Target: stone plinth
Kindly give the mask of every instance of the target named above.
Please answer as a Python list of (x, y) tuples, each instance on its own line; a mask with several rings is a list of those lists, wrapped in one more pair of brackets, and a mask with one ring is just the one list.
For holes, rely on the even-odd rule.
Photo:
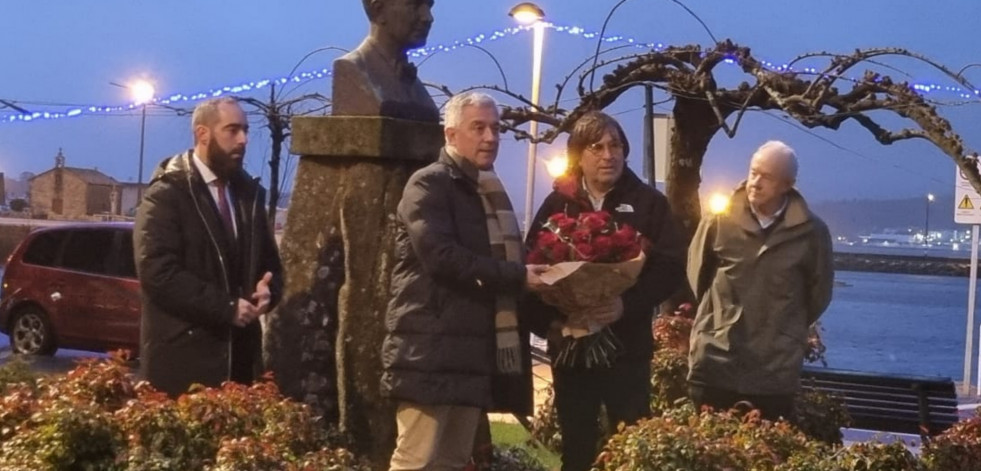
[(284, 393), (312, 405), (315, 411), (355, 438), (355, 451), (370, 458), (378, 469), (385, 469), (395, 442), (394, 406), (379, 396), (380, 352), (385, 330), (384, 321), (389, 299), (390, 276), (395, 262), (396, 208), (410, 173), (435, 160), (443, 143), (442, 128), (437, 124), (378, 117), (294, 117), (292, 124), (292, 152), (301, 155), (285, 230), (280, 249), (285, 271), (285, 295), (279, 307), (267, 319), (266, 360)]

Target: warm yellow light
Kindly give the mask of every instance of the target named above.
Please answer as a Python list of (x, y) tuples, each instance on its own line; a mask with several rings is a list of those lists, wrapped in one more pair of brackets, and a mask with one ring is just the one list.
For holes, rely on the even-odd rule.
[(729, 197), (721, 193), (715, 193), (710, 196), (709, 203), (709, 209), (712, 214), (721, 214), (727, 211), (729, 206)]
[(550, 176), (554, 178), (564, 175), (568, 167), (568, 158), (564, 155), (558, 155), (546, 161), (546, 169)]
[(152, 84), (144, 80), (138, 80), (129, 86), (133, 99), (136, 104), (143, 104), (151, 102), (154, 98), (155, 90)]
[(927, 198), (929, 202), (933, 202), (935, 198), (934, 194), (930, 193), (927, 196)]
[(544, 11), (540, 7), (533, 3), (529, 2), (524, 2), (514, 6), (508, 14), (521, 24), (528, 25), (543, 20), (545, 15)]

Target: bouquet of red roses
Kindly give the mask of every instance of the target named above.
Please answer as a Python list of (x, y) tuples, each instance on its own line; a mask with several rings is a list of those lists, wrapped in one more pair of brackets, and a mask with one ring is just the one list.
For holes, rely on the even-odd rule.
[(535, 238), (535, 243), (527, 259), (528, 263), (551, 265), (541, 276), (549, 287), (539, 293), (544, 302), (556, 307), (566, 315), (562, 341), (553, 364), (560, 367), (586, 366), (609, 366), (622, 348), (621, 344), (605, 323), (612, 317), (604, 309), (614, 306), (618, 297), (636, 282), (645, 260), (644, 249), (647, 240), (629, 225), (616, 223), (606, 211), (580, 213), (578, 217), (570, 217), (563, 213), (556, 213), (549, 218)]

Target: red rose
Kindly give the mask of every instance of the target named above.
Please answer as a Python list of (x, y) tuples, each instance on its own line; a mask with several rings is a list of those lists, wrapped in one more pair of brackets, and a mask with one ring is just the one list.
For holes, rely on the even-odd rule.
[(566, 243), (560, 241), (557, 243), (550, 246), (548, 251), (550, 255), (550, 259), (552, 263), (558, 263), (570, 260), (569, 259), (570, 246)]
[(546, 249), (550, 246), (560, 241), (559, 236), (553, 232), (546, 230), (542, 230), (538, 235), (536, 242), (536, 248), (542, 249)]
[(615, 247), (611, 238), (612, 237), (600, 235), (593, 238), (592, 242), (592, 246), (595, 252), (595, 261), (606, 262), (611, 262), (616, 261), (611, 258), (611, 255)]
[(612, 234), (612, 241), (615, 246), (619, 248), (625, 248), (637, 243), (637, 232), (630, 226), (625, 224)]
[(576, 219), (563, 215), (563, 218), (557, 221), (559, 231), (564, 234), (568, 234), (575, 230), (577, 223)]
[(589, 213), (582, 213), (579, 220), (580, 224), (592, 232), (598, 232), (606, 226), (607, 226), (609, 219), (609, 214), (604, 212), (591, 212)]
[(557, 227), (559, 222), (568, 217), (563, 213), (561, 211), (550, 216), (547, 221), (548, 224)]
[(582, 243), (588, 243), (591, 238), (592, 234), (588, 229), (584, 228), (579, 228), (572, 232), (571, 236), (572, 242), (577, 244)]
[(579, 260), (584, 261), (592, 261), (595, 257), (595, 252), (594, 247), (587, 243), (578, 243), (575, 247)]
[(640, 255), (641, 251), (641, 247), (640, 243), (630, 247), (624, 250), (620, 258), (620, 261), (627, 261), (632, 259)]

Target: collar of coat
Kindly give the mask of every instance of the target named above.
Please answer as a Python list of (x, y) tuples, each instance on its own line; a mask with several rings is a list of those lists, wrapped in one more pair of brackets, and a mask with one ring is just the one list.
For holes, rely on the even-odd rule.
[[(756, 233), (761, 233), (762, 229), (759, 223), (752, 213), (748, 199), (745, 180), (735, 190), (730, 200), (730, 208), (727, 214), (746, 231)], [(791, 188), (786, 196), (787, 200), (785, 210), (782, 216), (775, 224), (785, 229), (795, 228), (811, 222), (814, 216), (809, 209), (803, 197), (796, 188)]]
[(449, 173), (452, 178), (458, 179), (462, 178), (467, 180), (475, 186), (478, 182), (479, 170), (475, 165), (465, 158), (461, 156), (452, 155), (446, 147), (442, 147), (440, 155), (439, 162), (447, 166)]
[[(186, 183), (192, 180), (203, 183), (203, 178), (192, 163), (193, 148), (163, 160), (155, 170), (149, 184), (153, 183), (158, 180), (164, 180), (177, 185), (186, 186)], [(254, 197), (257, 189), (257, 184), (246, 171), (242, 170), (232, 175), (229, 179), (229, 185), (235, 195), (236, 200), (247, 201)]]
[[(586, 212), (593, 211), (593, 207), (587, 191), (583, 186), (583, 176), (581, 170), (577, 170), (555, 179), (553, 183), (553, 190), (564, 197), (568, 203), (572, 203), (578, 206), (580, 211)], [(614, 185), (604, 196), (604, 206), (607, 201), (620, 201), (623, 194), (630, 194), (640, 185), (646, 185), (631, 169), (625, 165), (621, 176)]]

